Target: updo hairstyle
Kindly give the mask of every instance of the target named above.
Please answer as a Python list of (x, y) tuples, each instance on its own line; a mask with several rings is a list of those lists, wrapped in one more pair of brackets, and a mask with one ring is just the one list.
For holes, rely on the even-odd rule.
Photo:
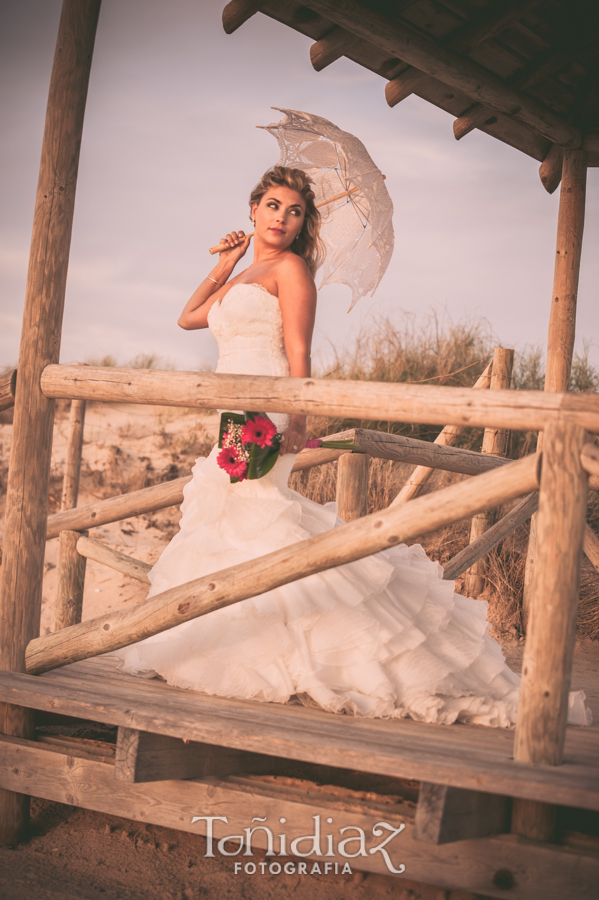
[(305, 217), (303, 227), (291, 246), (292, 251), (305, 260), (312, 277), (324, 260), (325, 254), (325, 248), (319, 236), (321, 220), (320, 214), (314, 203), (315, 196), (311, 186), (312, 182), (303, 170), (277, 165), (267, 171), (253, 190), (249, 198), (250, 210), (254, 204), (258, 204), (269, 189), (276, 186), (284, 186), (302, 195), (306, 205)]

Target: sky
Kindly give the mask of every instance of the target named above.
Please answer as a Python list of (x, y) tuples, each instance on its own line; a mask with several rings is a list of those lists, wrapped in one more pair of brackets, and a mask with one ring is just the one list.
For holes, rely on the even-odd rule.
[[(392, 110), (386, 105), (383, 79), (344, 58), (317, 74), (309, 62), (309, 39), (259, 13), (232, 35), (225, 35), (220, 19), (226, 0), (103, 0), (93, 60), (80, 162), (60, 361), (92, 361), (111, 354), (122, 365), (141, 354), (156, 354), (165, 363), (183, 369), (213, 368), (217, 358), (216, 343), (207, 331), (184, 332), (176, 324), (181, 308), (215, 263), (206, 250), (232, 229), (248, 228), (248, 194), (264, 170), (279, 160), (276, 139), (255, 127), (280, 120), (274, 106), (317, 113), (360, 138), (383, 173), (394, 205), (395, 252), (374, 298), (363, 298), (349, 315), (350, 289), (331, 285), (319, 292), (313, 359), (324, 366), (334, 350), (345, 347), (378, 316), (414, 316), (419, 323), (436, 314), (444, 322), (483, 319), (500, 344), (518, 349), (546, 344), (551, 297), (559, 190), (550, 197), (540, 184), (537, 161), (477, 131), (456, 143), (449, 115), (413, 95)], [(17, 362), (32, 221), (47, 94), (61, 6), (60, 0), (0, 0), (0, 366)], [(597, 311), (599, 269), (599, 169), (590, 169), (578, 312), (577, 349), (591, 341), (593, 362), (599, 363), (599, 318)]]

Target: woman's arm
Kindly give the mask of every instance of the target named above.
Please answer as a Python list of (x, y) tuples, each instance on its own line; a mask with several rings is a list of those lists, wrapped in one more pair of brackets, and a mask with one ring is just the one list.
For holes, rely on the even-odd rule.
[(205, 278), (190, 298), (178, 320), (178, 325), (186, 330), (200, 329), (208, 327), (207, 316), (217, 297), (215, 296), (223, 287), (231, 275), (236, 264), (245, 253), (249, 245), (250, 238), (245, 236), (243, 231), (229, 233), (225, 239), (228, 243), (231, 249), (221, 252), (217, 264), (210, 273), (209, 277)]
[[(311, 377), (311, 343), (314, 326), (317, 294), (315, 285), (304, 261), (296, 256), (289, 256), (277, 274), (278, 297), (282, 315), (284, 343), (289, 365), (291, 377)], [(284, 433), (280, 453), (298, 453), (306, 444), (306, 416), (294, 414), (290, 416), (290, 423)]]

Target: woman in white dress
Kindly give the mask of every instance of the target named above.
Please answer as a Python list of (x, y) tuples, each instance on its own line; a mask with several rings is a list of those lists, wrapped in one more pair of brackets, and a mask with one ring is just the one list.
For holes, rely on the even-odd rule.
[[(147, 677), (159, 675), (174, 685), (226, 697), (285, 703), (292, 696), (328, 710), (364, 716), (394, 716), (447, 724), (457, 721), (496, 726), (514, 725), (520, 679), (506, 665), (500, 646), (488, 633), (486, 603), (454, 594), (454, 583), (442, 580), (442, 567), (428, 559), (421, 547), (402, 545), (300, 580), (191, 621), (117, 651), (123, 670)], [(218, 373), (310, 377), (310, 350), (316, 304), (315, 271), (320, 261), (319, 218), (309, 180), (301, 170), (277, 167), (266, 173), (249, 198), (254, 231), (254, 263), (232, 279), (233, 269), (249, 248), (250, 240), (242, 231), (228, 233), (217, 265), (192, 295), (178, 321), (187, 330), (209, 327), (219, 343)], [(305, 416), (271, 415), (282, 437), (281, 454), (272, 471), (261, 479), (233, 483), (217, 463), (218, 447), (195, 463), (192, 480), (185, 488), (180, 529), (150, 573), (151, 595), (343, 525), (332, 503), (322, 507), (288, 488), (287, 482), (296, 456), (306, 444)], [(587, 724), (583, 692), (570, 694), (569, 721)]]

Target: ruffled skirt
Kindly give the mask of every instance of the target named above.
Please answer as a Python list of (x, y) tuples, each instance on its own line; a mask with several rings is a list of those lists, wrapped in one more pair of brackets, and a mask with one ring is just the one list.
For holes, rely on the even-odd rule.
[[(170, 684), (224, 697), (286, 703), (292, 696), (330, 711), (369, 717), (409, 717), (421, 721), (449, 724), (457, 721), (503, 727), (515, 724), (520, 677), (508, 668), (499, 644), (488, 634), (487, 603), (455, 594), (453, 582), (443, 580), (441, 566), (428, 558), (420, 545), (400, 545), (354, 562), (307, 577), (188, 622), (117, 651), (123, 671), (149, 677), (160, 675)], [(294, 456), (280, 457), (270, 474), (262, 479), (233, 484), (216, 463), (217, 447), (207, 457), (196, 460), (192, 481), (185, 486), (180, 529), (150, 573), (150, 595), (285, 547), (343, 524), (334, 504), (318, 505), (287, 487)], [(591, 724), (581, 690), (570, 694), (569, 723)]]

